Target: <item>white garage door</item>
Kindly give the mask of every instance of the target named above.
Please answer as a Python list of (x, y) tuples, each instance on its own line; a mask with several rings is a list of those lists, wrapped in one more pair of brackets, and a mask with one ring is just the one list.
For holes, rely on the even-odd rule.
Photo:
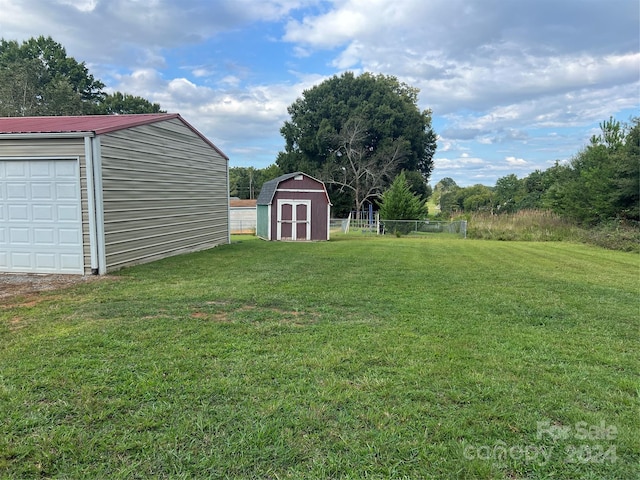
[(53, 273), (84, 273), (79, 172), (77, 160), (0, 160), (0, 272)]

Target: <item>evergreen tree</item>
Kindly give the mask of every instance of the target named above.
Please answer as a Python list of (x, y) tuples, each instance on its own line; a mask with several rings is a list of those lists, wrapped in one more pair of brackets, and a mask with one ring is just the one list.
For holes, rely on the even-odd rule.
[(394, 220), (424, 220), (427, 215), (427, 210), (426, 203), (410, 189), (404, 170), (394, 180), (388, 190), (385, 191), (381, 198), (379, 211), (380, 217), (384, 221), (386, 229), (398, 233), (409, 233), (411, 225), (404, 222), (394, 222)]

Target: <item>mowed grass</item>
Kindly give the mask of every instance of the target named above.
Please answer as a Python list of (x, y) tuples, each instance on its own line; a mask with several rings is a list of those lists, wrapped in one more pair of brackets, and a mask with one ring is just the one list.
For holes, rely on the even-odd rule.
[(639, 364), (639, 256), (575, 244), (352, 236), (321, 243), (273, 243), (240, 236), (230, 245), (124, 270), (110, 278), (60, 291), (13, 299), (0, 308), (0, 478), (269, 478), (363, 478), (628, 479), (640, 477)]

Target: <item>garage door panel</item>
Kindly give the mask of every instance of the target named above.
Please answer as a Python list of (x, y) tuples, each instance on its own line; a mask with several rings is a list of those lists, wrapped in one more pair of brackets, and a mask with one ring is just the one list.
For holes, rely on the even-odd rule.
[(29, 210), (28, 206), (24, 204), (20, 205), (19, 204), (15, 205), (10, 204), (8, 207), (8, 222), (25, 222), (29, 221)]
[(34, 234), (34, 244), (42, 246), (55, 246), (55, 230), (52, 228), (34, 228), (33, 232)]
[(52, 161), (40, 161), (38, 162), (31, 162), (28, 169), (25, 170), (29, 173), (29, 178), (36, 179), (51, 179), (55, 178), (55, 166)]
[(29, 228), (9, 227), (9, 241), (10, 245), (23, 246), (30, 244)]
[(36, 269), (39, 271), (45, 270), (56, 269), (56, 255), (51, 254), (35, 253), (35, 261)]
[(20, 252), (11, 252), (10, 255), (10, 263), (12, 267), (17, 268), (25, 269), (30, 269), (33, 262), (31, 260), (31, 254), (27, 252), (22, 253)]
[(82, 239), (80, 233), (77, 229), (62, 229), (62, 228), (58, 230), (59, 237), (58, 242), (61, 246), (73, 246), (78, 244)]
[(56, 184), (56, 194), (55, 198), (58, 200), (72, 200), (78, 197), (78, 193), (76, 185), (66, 183), (68, 184)]
[(58, 205), (57, 210), (57, 222), (78, 222), (80, 218), (80, 213), (79, 209), (75, 206), (69, 205)]
[(32, 215), (34, 220), (38, 222), (51, 222), (55, 221), (54, 214), (53, 205), (32, 205)]
[(25, 201), (29, 198), (28, 194), (27, 185), (24, 183), (15, 182), (17, 183), (7, 183), (7, 200), (21, 200)]
[(31, 189), (30, 194), (31, 194), (30, 199), (35, 200), (54, 200), (52, 189), (52, 185), (49, 183), (46, 184), (42, 183), (35, 183), (31, 185)]
[(11, 272), (44, 273), (84, 273), (84, 262), (78, 160), (0, 160), (0, 190), (3, 194), (0, 205), (4, 226), (0, 233), (0, 243), (3, 251), (0, 260), (0, 271)]
[(27, 173), (29, 168), (29, 164), (23, 162), (17, 161), (19, 162), (9, 162), (6, 167), (5, 172), (6, 170), (6, 177), (9, 179), (23, 179), (27, 177)]
[(83, 264), (83, 260), (81, 255), (69, 254), (60, 255), (61, 265), (61, 271), (66, 272), (71, 272), (76, 271), (81, 268), (82, 268)]
[(55, 176), (60, 179), (65, 178), (72, 180), (75, 180), (77, 176), (76, 166), (70, 163), (66, 162), (60, 162), (55, 164)]

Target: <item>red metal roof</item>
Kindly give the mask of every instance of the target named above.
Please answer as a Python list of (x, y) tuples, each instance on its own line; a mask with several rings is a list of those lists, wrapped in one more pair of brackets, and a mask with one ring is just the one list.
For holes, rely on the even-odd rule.
[(157, 113), (159, 114), (134, 114), (112, 115), (64, 116), (18, 117), (0, 117), (0, 134), (31, 134), (64, 133), (83, 133), (88, 132), (98, 135), (133, 127), (177, 118), (219, 153), (228, 160), (227, 156), (202, 134), (187, 122), (178, 114)]
[(0, 133), (69, 133), (92, 132), (100, 134), (145, 124), (178, 117), (178, 114), (133, 114), (129, 115), (101, 115), (79, 116), (51, 116), (29, 117), (0, 117)]

